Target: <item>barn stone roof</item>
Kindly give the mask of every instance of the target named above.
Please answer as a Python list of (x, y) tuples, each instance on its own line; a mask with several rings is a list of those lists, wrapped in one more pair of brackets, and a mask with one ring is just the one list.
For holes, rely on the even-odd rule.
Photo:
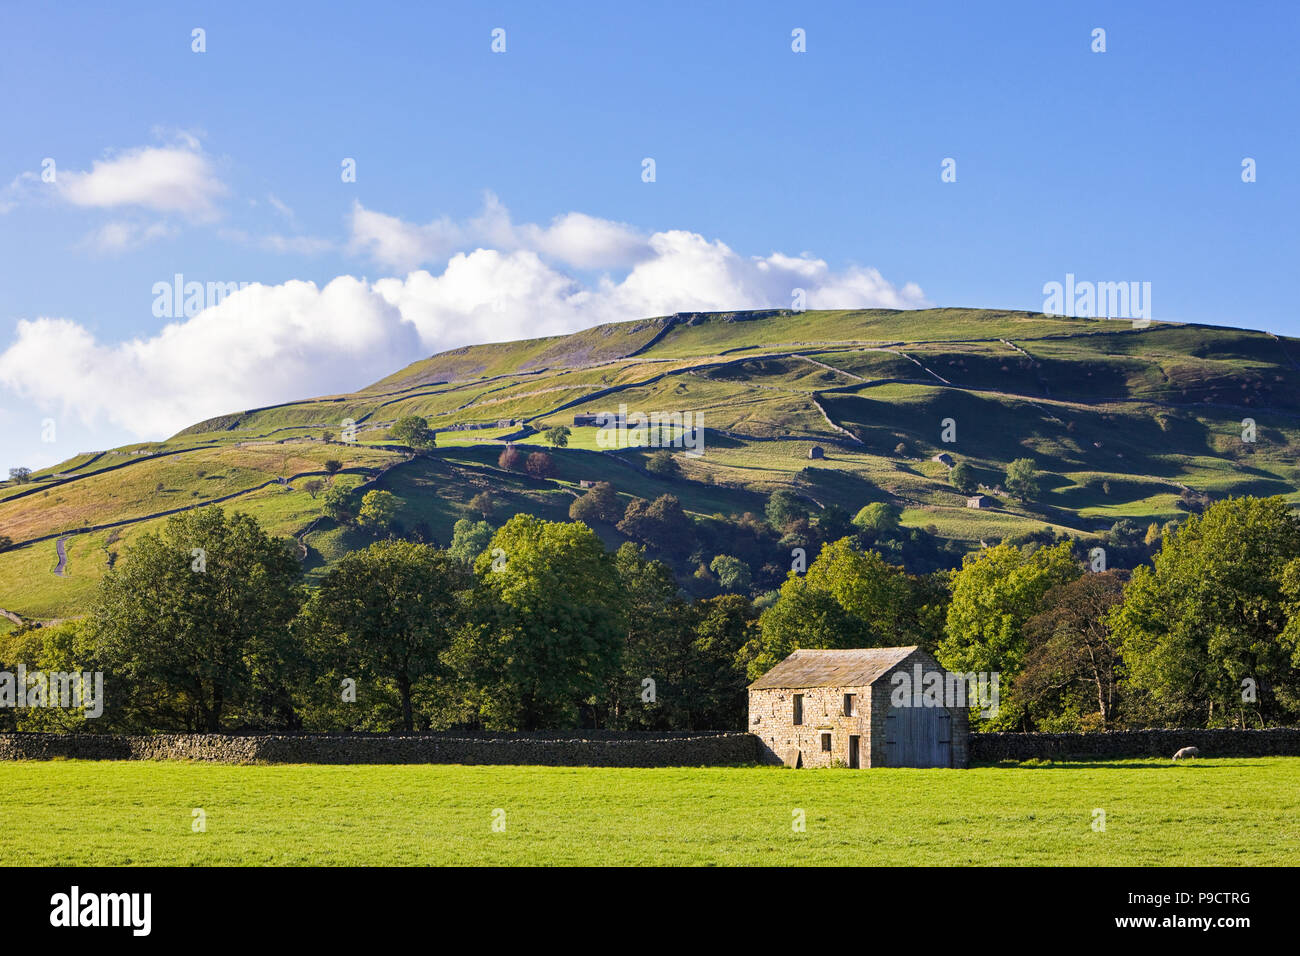
[(919, 648), (914, 646), (861, 649), (801, 649), (795, 651), (749, 686), (750, 690), (838, 686), (863, 686), (871, 683)]

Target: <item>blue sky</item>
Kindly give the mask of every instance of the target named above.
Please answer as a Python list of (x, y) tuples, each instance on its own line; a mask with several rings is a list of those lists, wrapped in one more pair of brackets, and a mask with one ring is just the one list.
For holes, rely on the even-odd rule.
[[(0, 467), (49, 465), (76, 453), (165, 435), (201, 417), (260, 404), (361, 387), (423, 354), (476, 341), (522, 337), (685, 308), (790, 306), (791, 288), (806, 288), (810, 306), (923, 304), (1042, 309), (1044, 283), (1065, 278), (1151, 282), (1153, 318), (1300, 332), (1287, 277), (1297, 274), (1297, 9), (1293, 4), (693, 4), (130, 4), (126, 12), (89, 4), (10, 4), (0, 14), (0, 347)], [(155, 283), (185, 280), (253, 285), (197, 315), (156, 315)], [(1257, 182), (1242, 183), (1243, 158), (1256, 160)], [(955, 159), (957, 182), (940, 181), (943, 159)], [(793, 29), (806, 30), (806, 53), (791, 51)], [(492, 52), (492, 29), (505, 29), (505, 53)], [(1093, 29), (1106, 30), (1106, 52), (1093, 53)], [(356, 160), (356, 182), (342, 180), (343, 159)], [(192, 51), (194, 28), (205, 30), (206, 52)], [(655, 181), (642, 181), (644, 158), (655, 160)], [(54, 159), (55, 181), (41, 181), (45, 159)]]

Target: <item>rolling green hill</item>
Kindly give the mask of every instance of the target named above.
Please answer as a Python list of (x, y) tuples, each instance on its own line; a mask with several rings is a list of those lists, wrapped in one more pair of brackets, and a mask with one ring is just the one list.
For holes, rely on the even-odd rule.
[[(79, 455), (22, 483), (0, 483), (0, 533), (14, 542), (0, 557), (0, 607), (25, 618), (50, 619), (81, 614), (105, 570), (134, 538), (176, 510), (217, 502), (253, 514), (274, 532), (296, 537), (312, 574), (365, 541), (326, 518), (305, 484), (335, 458), (344, 465), (333, 481), (389, 489), (404, 499), (403, 525), (424, 527), (444, 545), (475, 494), (489, 490), (497, 500), (495, 523), (518, 510), (564, 519), (582, 480), (608, 480), (625, 500), (672, 492), (695, 515), (759, 513), (771, 491), (788, 488), (820, 507), (835, 503), (852, 513), (872, 500), (901, 505), (905, 525), (928, 527), (966, 547), (1046, 527), (1085, 536), (1124, 518), (1147, 522), (1178, 518), (1184, 495), (1279, 494), (1299, 500), (1300, 342), (1257, 331), (1156, 323), (1140, 330), (1127, 321), (960, 309), (687, 314), (599, 326), (573, 335), (462, 348), (423, 359), (360, 391), (239, 411), (198, 423), (164, 441)], [(601, 450), (593, 427), (572, 427), (575, 416), (618, 408), (649, 413), (695, 412), (704, 418), (705, 454), (680, 458), (683, 476), (667, 481), (644, 471), (645, 449)], [(500, 470), (495, 462), (507, 437), (523, 445), (543, 444), (541, 430), (556, 423), (574, 428), (569, 447), (555, 453), (555, 478), (539, 479)], [(418, 457), (389, 439), (387, 425), (415, 413), (437, 430), (438, 450)], [(1024, 456), (1036, 461), (1043, 493), (1031, 503), (1017, 502), (999, 488), (1007, 462)], [(984, 486), (988, 507), (974, 511), (951, 485), (941, 452), (970, 465)], [(1241, 440), (1246, 418), (1255, 421), (1256, 442)], [(941, 441), (945, 419), (953, 420), (956, 442)], [(349, 419), (357, 424), (356, 442), (342, 441)], [(609, 544), (621, 540), (613, 528), (600, 528)], [(825, 458), (809, 461), (812, 446), (823, 447)]]

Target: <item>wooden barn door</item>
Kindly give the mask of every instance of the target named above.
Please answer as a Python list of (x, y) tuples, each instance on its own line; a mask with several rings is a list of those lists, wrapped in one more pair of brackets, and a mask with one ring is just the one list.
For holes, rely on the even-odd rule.
[(944, 707), (893, 707), (886, 717), (886, 767), (951, 767), (951, 716)]

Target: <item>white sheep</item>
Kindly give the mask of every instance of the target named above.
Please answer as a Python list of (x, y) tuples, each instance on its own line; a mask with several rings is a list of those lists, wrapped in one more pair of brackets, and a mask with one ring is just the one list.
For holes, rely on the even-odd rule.
[(1189, 746), (1178, 750), (1173, 756), (1173, 761), (1177, 761), (1181, 759), (1195, 758), (1200, 756), (1199, 749), (1193, 746)]

